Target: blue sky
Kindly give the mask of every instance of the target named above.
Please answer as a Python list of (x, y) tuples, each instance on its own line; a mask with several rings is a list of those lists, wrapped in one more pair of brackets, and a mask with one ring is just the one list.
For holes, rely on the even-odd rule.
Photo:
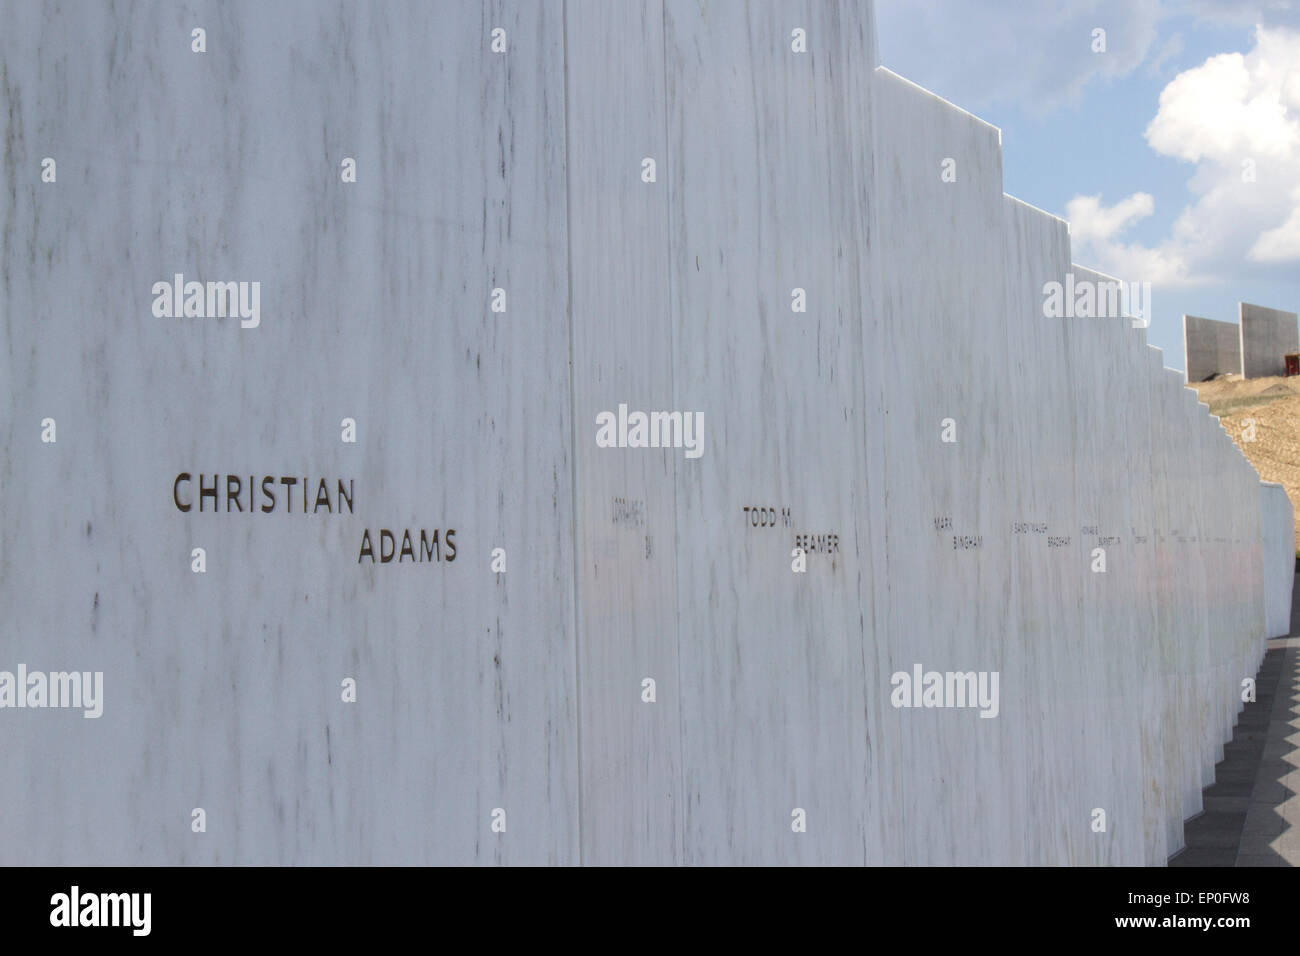
[[(1002, 0), (877, 0), (878, 45), (884, 65), (1003, 130), (1004, 191), (1071, 221), (1074, 261), (1130, 281), (1152, 281), (1153, 313), (1147, 341), (1165, 351), (1165, 365), (1181, 369), (1184, 364), (1181, 315), (1187, 313), (1236, 322), (1238, 300), (1300, 312), (1300, 3), (1284, 0), (1070, 0), (1013, 4)], [(1096, 28), (1105, 29), (1106, 51), (1094, 51)]]

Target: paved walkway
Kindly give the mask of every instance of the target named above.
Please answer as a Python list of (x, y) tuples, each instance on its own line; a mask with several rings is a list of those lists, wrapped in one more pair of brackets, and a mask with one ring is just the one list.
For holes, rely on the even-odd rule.
[[(1216, 766), (1216, 782), (1203, 790), (1204, 812), (1184, 823), (1186, 848), (1169, 861), (1169, 866), (1300, 866), (1300, 636), (1270, 639), (1256, 682), (1257, 701), (1244, 706), (1231, 742), (1225, 745), (1225, 759)], [(1293, 590), (1291, 634), (1300, 635), (1300, 574)]]

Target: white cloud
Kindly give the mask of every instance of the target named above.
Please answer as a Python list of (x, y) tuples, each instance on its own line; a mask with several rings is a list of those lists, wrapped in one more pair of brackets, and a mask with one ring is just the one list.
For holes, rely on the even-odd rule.
[(1144, 133), (1150, 146), (1160, 153), (1192, 161), (1208, 159), (1226, 164), (1253, 155), (1285, 157), (1300, 144), (1300, 98), (1295, 95), (1300, 76), (1294, 56), (1300, 55), (1300, 35), (1284, 31), (1267, 32), (1262, 29), (1256, 33), (1256, 45), (1249, 54), (1229, 53), (1211, 57), (1202, 66), (1180, 73), (1161, 93), (1158, 112)]
[(1066, 217), (1069, 222), (1073, 258), (1101, 272), (1131, 281), (1145, 281), (1164, 284), (1186, 284), (1190, 281), (1184, 261), (1168, 250), (1124, 243), (1120, 237), (1129, 227), (1152, 214), (1155, 200), (1147, 193), (1136, 193), (1110, 206), (1104, 205), (1100, 196), (1077, 196), (1066, 204)]
[(1096, 262), (1100, 268), (1126, 278), (1176, 284), (1205, 282), (1250, 269), (1300, 262), (1300, 85), (1300, 30), (1258, 27), (1250, 52), (1217, 55), (1175, 77), (1161, 93), (1158, 110), (1144, 134), (1155, 152), (1197, 164), (1189, 185), (1194, 199), (1177, 218), (1165, 240), (1152, 247), (1123, 243), (1123, 232), (1154, 210), (1150, 195), (1138, 192), (1108, 207), (1096, 196), (1076, 196), (1067, 206), (1078, 261)]
[(1067, 218), (1071, 225), (1071, 234), (1077, 240), (1110, 240), (1133, 223), (1150, 215), (1154, 210), (1154, 200), (1148, 193), (1136, 193), (1111, 207), (1102, 206), (1100, 196), (1077, 196), (1067, 204)]
[(1072, 258), (1104, 273), (1126, 280), (1179, 285), (1190, 284), (1197, 280), (1189, 274), (1186, 263), (1175, 250), (1166, 248), (1149, 248), (1124, 242), (1120, 236), (1127, 228), (1154, 212), (1154, 201), (1148, 193), (1136, 193), (1110, 206), (1103, 205), (1100, 196), (1077, 196), (1066, 204), (1066, 217), (1070, 224)]

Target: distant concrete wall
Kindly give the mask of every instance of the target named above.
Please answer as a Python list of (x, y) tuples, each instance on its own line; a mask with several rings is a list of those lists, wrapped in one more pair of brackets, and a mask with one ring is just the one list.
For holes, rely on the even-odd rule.
[(1186, 380), (1190, 382), (1201, 382), (1218, 373), (1239, 374), (1242, 366), (1240, 329), (1237, 324), (1187, 315), (1183, 315), (1184, 333)]
[(1300, 352), (1300, 329), (1297, 325), (1298, 314), (1239, 302), (1241, 367), (1243, 378), (1285, 375), (1285, 354)]
[[(1177, 849), (1264, 649), (1265, 611), (1259, 476), (1129, 320), (1047, 317), (1044, 284), (1104, 277), (1072, 265), (1066, 223), (1003, 194), (998, 130), (877, 65), (871, 4), (856, 2), (372, 3), (331, 10), (301, 2), (195, 6), (195, 22), (216, 22), (205, 58), (189, 53), (189, 25), (146, 9), (14, 4), (0, 39), (9, 94), (3, 174), (0, 403), (0, 666), (104, 670), (104, 716), (0, 709), (0, 864), (545, 863), (1160, 864)], [(193, 511), (172, 503), (179, 471), (354, 477), (355, 511)], [(200, 278), (263, 280), (262, 325), (151, 315), (151, 284), (181, 271)], [(597, 445), (597, 417), (621, 408), (703, 414), (702, 451)], [(382, 529), (457, 529), (455, 562), (367, 561), (358, 546)], [(900, 697), (915, 670), (998, 677), (997, 711), (938, 706), (930, 680)], [(58, 184), (38, 180), (43, 156), (59, 156)], [(58, 419), (57, 443), (38, 440), (45, 416)], [(343, 418), (356, 419), (358, 443), (339, 441)], [(358, 160), (356, 183), (339, 179), (344, 156)]]
[(1283, 486), (1273, 482), (1261, 482), (1261, 512), (1265, 581), (1265, 631), (1270, 637), (1289, 635), (1295, 567), (1294, 517), (1292, 504)]

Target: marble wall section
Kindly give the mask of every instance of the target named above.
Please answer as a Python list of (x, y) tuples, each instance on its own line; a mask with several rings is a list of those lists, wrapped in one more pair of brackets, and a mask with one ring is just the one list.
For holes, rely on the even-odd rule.
[(1294, 544), (1294, 517), (1292, 504), (1284, 488), (1279, 483), (1261, 482), (1261, 523), (1263, 539), (1265, 584), (1265, 631), (1271, 637), (1289, 635), (1292, 600)]

